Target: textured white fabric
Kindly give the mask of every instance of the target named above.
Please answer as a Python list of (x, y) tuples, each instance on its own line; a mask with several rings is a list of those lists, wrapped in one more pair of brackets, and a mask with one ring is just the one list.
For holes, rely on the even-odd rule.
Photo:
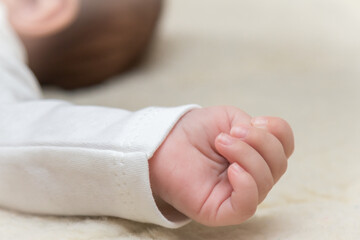
[(24, 52), (21, 45), (9, 26), (5, 18), (6, 12), (0, 3), (0, 206), (31, 213), (63, 215), (115, 216), (142, 222), (148, 222), (171, 228), (179, 227), (187, 223), (188, 219), (181, 219), (177, 222), (168, 221), (159, 211), (152, 196), (149, 179), (148, 160), (153, 154), (182, 115), (197, 106), (192, 105), (170, 108), (151, 107), (135, 112), (112, 108), (89, 106), (76, 106), (64, 101), (54, 100), (42, 100), (39, 88), (33, 75), (24, 64)]
[(315, 0), (290, 1), (286, 0), (180, 0), (166, 0), (162, 24), (155, 44), (145, 63), (135, 70), (93, 89), (70, 93), (48, 87), (44, 92), (44, 98), (58, 98), (79, 104), (98, 104), (135, 110), (150, 105), (170, 104), (174, 106), (189, 102), (195, 102), (205, 106), (224, 104), (238, 106), (252, 115), (269, 115), (280, 116), (289, 121), (295, 133), (296, 149), (289, 162), (288, 170), (260, 206), (255, 217), (239, 226), (212, 228), (202, 226), (193, 222), (179, 229), (170, 229), (116, 218), (50, 217), (22, 214), (0, 209), (0, 240), (145, 240), (188, 240), (324, 240), (358, 240), (360, 235), (360, 146), (360, 80), (360, 0), (337, 0), (333, 1)]

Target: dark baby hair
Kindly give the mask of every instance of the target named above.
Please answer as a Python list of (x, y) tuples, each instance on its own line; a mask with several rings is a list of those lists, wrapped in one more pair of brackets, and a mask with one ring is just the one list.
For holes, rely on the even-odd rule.
[(25, 46), (27, 47), (29, 56), (29, 65), (41, 84), (49, 84), (68, 89), (72, 89), (96, 84), (105, 80), (128, 69), (138, 62), (150, 43), (159, 18), (162, 6), (162, 0), (122, 0), (112, 1), (112, 4), (106, 4), (107, 0), (82, 0), (79, 14), (74, 22), (68, 27), (62, 31), (51, 36), (44, 37), (40, 39), (25, 39)]

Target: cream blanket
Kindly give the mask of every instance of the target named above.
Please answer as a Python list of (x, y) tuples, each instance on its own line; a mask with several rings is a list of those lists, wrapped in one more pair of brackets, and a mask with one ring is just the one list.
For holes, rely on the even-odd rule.
[(272, 1), (258, 0), (196, 0), (172, 0), (167, 3), (161, 31), (151, 54), (141, 68), (97, 88), (68, 93), (48, 88), (45, 95), (50, 98), (61, 98), (81, 104), (98, 104), (135, 110), (151, 105), (180, 105), (188, 103), (197, 103), (205, 106), (223, 104), (235, 105), (254, 115), (277, 115), (285, 118), (292, 124), (296, 138), (296, 152), (290, 160), (288, 171), (259, 208), (256, 216), (238, 227), (210, 228), (193, 223), (180, 229), (174, 230), (112, 218), (89, 218), (45, 217), (25, 215), (0, 209), (0, 240), (31, 240), (54, 239), (75, 240), (152, 239), (320, 239), (360, 239), (360, 233), (360, 137), (360, 2), (356, 0), (310, 0), (296, 1), (276, 0)]

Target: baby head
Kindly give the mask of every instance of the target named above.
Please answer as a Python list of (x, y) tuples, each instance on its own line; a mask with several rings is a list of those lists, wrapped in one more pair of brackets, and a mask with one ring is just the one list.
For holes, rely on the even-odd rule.
[(131, 67), (138, 61), (145, 51), (152, 37), (161, 9), (161, 0), (2, 0), (8, 6), (10, 22), (24, 44), (28, 53), (29, 65), (41, 84), (54, 84), (66, 88), (74, 88), (96, 84)]

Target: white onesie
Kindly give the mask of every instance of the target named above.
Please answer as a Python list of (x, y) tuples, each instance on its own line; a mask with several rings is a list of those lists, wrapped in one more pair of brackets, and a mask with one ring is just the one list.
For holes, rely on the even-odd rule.
[(36, 80), (25, 64), (25, 52), (17, 37), (13, 32), (7, 20), (5, 7), (0, 3), (0, 206), (21, 211), (40, 214), (70, 215), (113, 216), (144, 222), (148, 222), (171, 228), (180, 227), (190, 221), (184, 218), (170, 222), (158, 209), (153, 198), (149, 180), (148, 161), (172, 128), (183, 114), (198, 106), (192, 105), (170, 108), (151, 107), (135, 112), (105, 107), (85, 106), (78, 106), (62, 101), (41, 99), (41, 92)]

